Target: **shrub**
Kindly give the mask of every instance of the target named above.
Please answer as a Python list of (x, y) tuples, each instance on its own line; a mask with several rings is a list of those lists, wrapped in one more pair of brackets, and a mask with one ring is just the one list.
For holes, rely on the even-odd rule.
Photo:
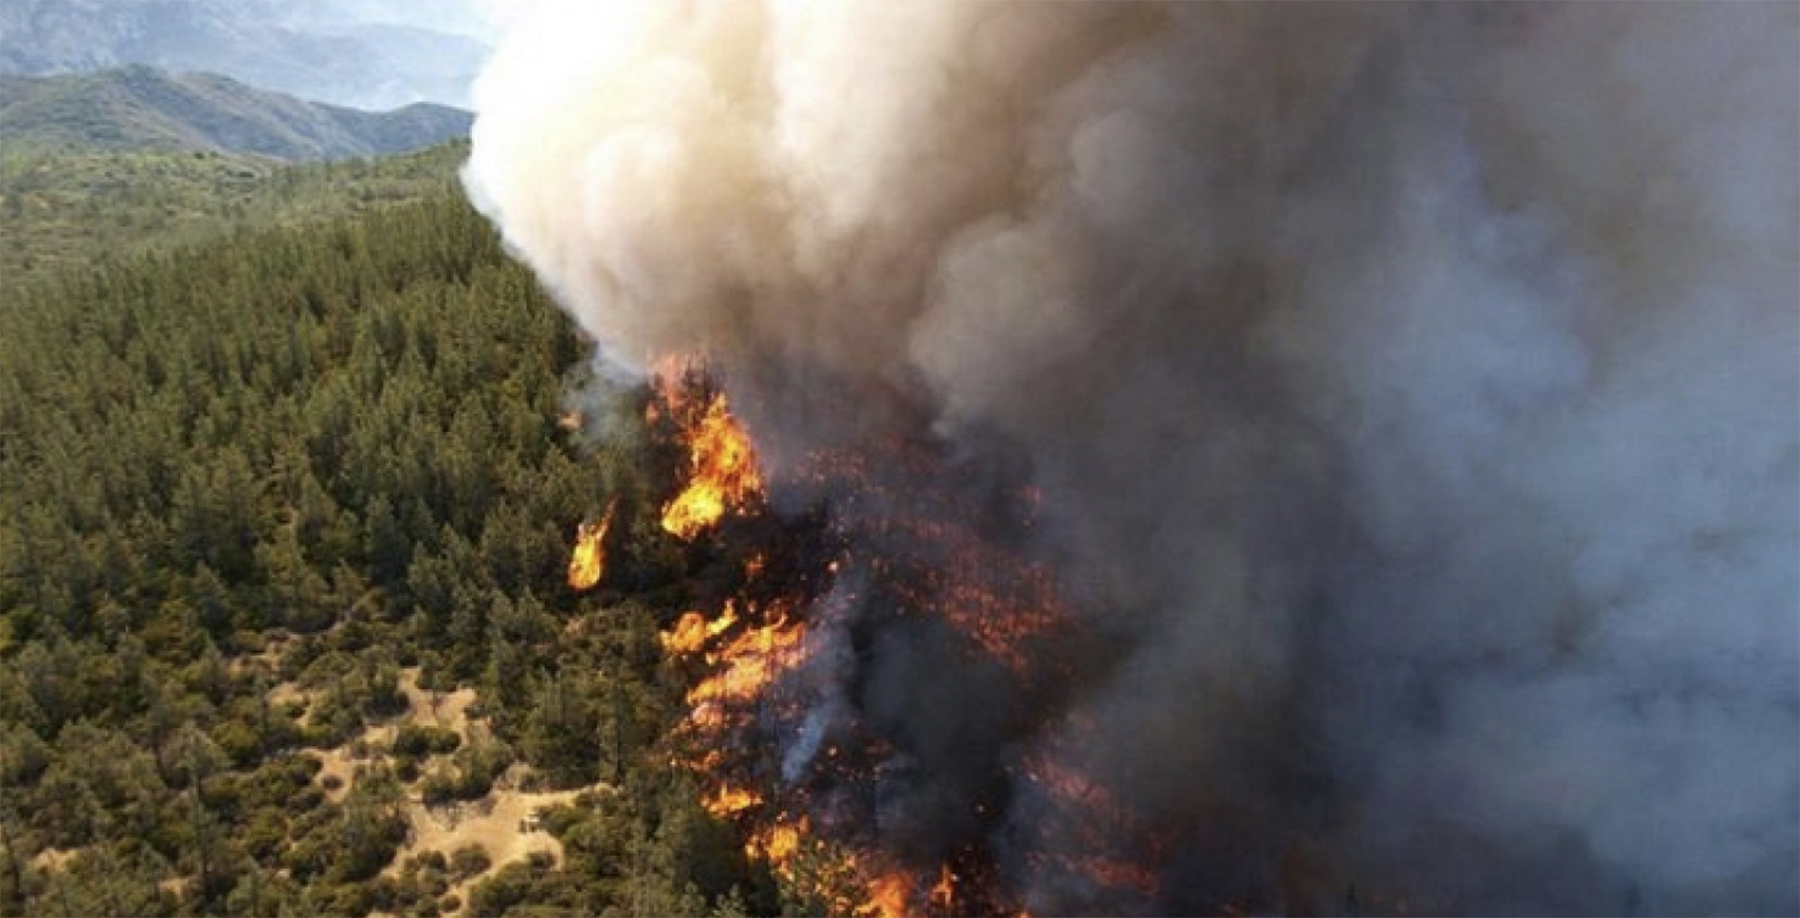
[(400, 726), (392, 746), (397, 754), (419, 757), (434, 754), (447, 754), (456, 751), (461, 744), (461, 738), (455, 731), (443, 728), (412, 724)]
[(491, 866), (491, 858), (480, 844), (470, 844), (457, 848), (450, 858), (450, 873), (459, 881), (484, 872)]

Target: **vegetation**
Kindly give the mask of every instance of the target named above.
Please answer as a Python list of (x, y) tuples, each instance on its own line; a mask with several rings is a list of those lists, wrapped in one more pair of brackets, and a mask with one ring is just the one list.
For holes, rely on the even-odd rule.
[[(110, 257), (14, 291), (0, 324), (0, 914), (538, 914), (769, 914), (781, 906), (767, 872), (746, 861), (738, 838), (699, 807), (694, 786), (658, 746), (679, 711), (680, 678), (660, 664), (656, 630), (676, 618), (704, 559), (673, 549), (654, 521), (673, 455), (650, 431), (589, 455), (556, 426), (565, 372), (585, 350), (528, 275), (438, 174), (434, 194), (395, 178), (403, 203), (332, 220), (263, 216), (205, 244)], [(575, 791), (542, 821), (563, 854), (505, 861), (489, 850), (407, 850), (417, 807), (485, 797), (500, 783)], [(607, 590), (575, 595), (563, 580), (572, 531), (617, 499)], [(461, 690), (475, 692), (464, 727), (422, 724), (413, 714)], [(289, 201), (337, 213), (354, 206), (324, 203), (325, 172), (297, 173)], [(85, 223), (72, 247), (112, 238)], [(378, 177), (409, 164), (367, 166)], [(213, 165), (193, 158), (197, 183)]]
[(454, 143), (403, 156), (291, 165), (264, 157), (201, 151), (182, 152), (14, 149), (0, 143), (0, 293), (0, 306), (56, 275), (150, 249), (169, 251), (239, 231), (325, 220), (446, 193), (454, 181), (453, 170), (466, 156), (466, 144)]
[(0, 145), (11, 151), (65, 149), (180, 152), (197, 151), (254, 154), (290, 161), (404, 152), (466, 136), (472, 117), (469, 113), (442, 105), (416, 104), (386, 112), (369, 112), (317, 103), (249, 86), (226, 77), (203, 73), (172, 74), (142, 64), (92, 73), (49, 76), (0, 76)]

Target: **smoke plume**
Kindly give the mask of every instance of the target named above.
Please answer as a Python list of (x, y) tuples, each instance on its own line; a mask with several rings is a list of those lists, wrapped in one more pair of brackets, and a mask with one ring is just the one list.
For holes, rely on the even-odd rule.
[[(1800, 8), (1790, 4), (730, 4), (542, 4), (518, 20), (478, 83), (468, 192), (613, 360), (639, 365), (667, 353), (706, 353), (779, 476), (809, 452), (910, 430), (960, 458), (966, 492), (1033, 484), (1043, 520), (1013, 548), (1055, 566), (1059, 587), (1109, 649), (1054, 718), (1008, 734), (979, 699), (994, 680), (934, 663), (928, 638), (879, 640), (850, 705), (902, 737), (926, 772), (894, 817), (895, 837), (929, 837), (968, 786), (961, 762), (1055, 753), (1157, 824), (1156, 843), (1124, 852), (1158, 880), (1144, 901), (1101, 900), (1026, 855), (1081, 842), (1025, 789), (990, 833), (997, 863), (1031, 911), (1197, 911), (1239, 901), (1288, 912), (1338, 908), (1350, 883), (1444, 913), (1800, 912)], [(1010, 748), (967, 751), (999, 734)]]

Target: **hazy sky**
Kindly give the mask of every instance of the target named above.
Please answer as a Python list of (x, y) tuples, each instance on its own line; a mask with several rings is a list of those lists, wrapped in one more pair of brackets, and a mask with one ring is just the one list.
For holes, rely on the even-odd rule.
[(491, 45), (498, 37), (498, 22), (508, 4), (500, 0), (373, 0), (261, 0), (277, 7), (289, 10), (302, 22), (315, 27), (324, 26), (334, 22), (365, 24), (373, 23), (409, 26), (460, 35)]

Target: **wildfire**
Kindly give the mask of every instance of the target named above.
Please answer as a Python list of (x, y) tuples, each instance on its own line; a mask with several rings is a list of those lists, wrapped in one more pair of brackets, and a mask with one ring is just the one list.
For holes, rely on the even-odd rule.
[(714, 794), (702, 799), (702, 805), (715, 816), (726, 816), (735, 814), (748, 809), (762, 802), (761, 796), (749, 790), (721, 785)]
[[(700, 804), (715, 817), (730, 818), (743, 834), (745, 855), (765, 862), (787, 892), (829, 914), (884, 918), (913, 914), (1013, 913), (984, 850), (960, 849), (945, 863), (907, 863), (830, 809), (814, 809), (813, 789), (869, 779), (894, 753), (884, 738), (863, 734), (853, 721), (826, 728), (840, 731), (803, 754), (811, 761), (802, 780), (774, 780), (768, 742), (800, 732), (808, 681), (783, 681), (806, 665), (810, 655), (836, 650), (842, 623), (874, 593), (895, 616), (929, 616), (946, 625), (969, 654), (998, 662), (1021, 680), (1054, 681), (1044, 649), (1070, 624), (1049, 568), (1008, 552), (994, 535), (1027, 526), (1038, 496), (1028, 491), (1005, 507), (969, 500), (952, 484), (941, 491), (900, 492), (895, 483), (959, 480), (939, 456), (899, 448), (885, 459), (906, 467), (899, 478), (882, 477), (861, 454), (821, 454), (800, 471), (831, 485), (845, 512), (829, 528), (825, 551), (810, 555), (793, 545), (745, 546), (740, 536), (782, 527), (732, 529), (720, 545), (729, 556), (744, 548), (737, 578), (710, 580), (715, 589), (658, 635), (663, 654), (690, 682), (679, 760), (704, 778)], [(684, 540), (695, 539), (729, 515), (765, 513), (764, 483), (749, 436), (700, 372), (663, 370), (646, 414), (652, 426), (672, 433), (686, 449), (685, 478), (662, 514), (663, 529)], [(1053, 761), (1030, 761), (1019, 779), (1053, 785), (1048, 797), (1086, 817), (1075, 824), (1099, 837), (1115, 826), (1108, 804)], [(1108, 886), (1141, 888), (1155, 878), (1131, 873), (1129, 861), (1109, 861), (1085, 850), (1058, 863)], [(850, 555), (846, 543), (883, 545), (872, 555)]]
[(811, 823), (804, 815), (793, 821), (783, 814), (771, 825), (754, 830), (744, 847), (747, 856), (766, 861), (779, 879), (803, 900), (811, 900), (827, 914), (874, 918), (899, 918), (912, 912), (907, 901), (914, 882), (903, 870), (873, 876), (864, 859), (851, 851), (811, 834)]
[(1079, 876), (1094, 888), (1133, 893), (1147, 901), (1155, 897), (1159, 884), (1156, 874), (1146, 865), (1164, 860), (1159, 850), (1165, 841), (1135, 812), (1121, 804), (1109, 789), (1076, 768), (1071, 760), (1091, 735), (1093, 724), (1088, 718), (1072, 717), (1065, 721), (1066, 736), (1031, 755), (1022, 764), (1022, 778), (1055, 805), (1043, 824), (1062, 839), (1053, 851), (1033, 854), (1034, 869), (1046, 874)]
[(661, 632), (659, 638), (664, 651), (671, 655), (690, 655), (701, 651), (710, 640), (728, 630), (738, 621), (733, 603), (728, 599), (719, 618), (709, 621), (703, 613), (696, 611), (685, 612), (673, 630)]
[[(763, 494), (763, 483), (756, 464), (756, 456), (747, 433), (731, 413), (724, 393), (716, 393), (704, 406), (697, 422), (683, 431), (683, 439), (689, 451), (689, 479), (683, 490), (664, 507), (661, 523), (666, 531), (685, 540), (690, 540), (715, 525), (727, 513), (741, 512)], [(672, 410), (679, 410), (681, 404), (677, 399), (667, 398)]]
[(787, 863), (799, 849), (801, 834), (809, 829), (809, 824), (804, 817), (796, 824), (778, 823), (753, 835), (745, 845), (745, 851), (748, 856), (761, 858), (773, 864), (778, 872), (787, 873)]
[(582, 523), (578, 525), (577, 541), (570, 560), (567, 577), (569, 585), (577, 591), (590, 589), (597, 585), (604, 573), (605, 554), (604, 541), (616, 507), (616, 500), (608, 508), (599, 524)]
[(705, 655), (707, 662), (724, 666), (720, 672), (703, 680), (686, 694), (686, 700), (698, 716), (710, 703), (743, 702), (752, 699), (781, 672), (791, 668), (799, 662), (803, 629), (782, 617), (769, 624), (745, 631), (717, 652)]
[(857, 910), (859, 915), (879, 916), (879, 918), (903, 918), (908, 914), (907, 895), (909, 880), (903, 873), (890, 873), (877, 878), (869, 883), (869, 901), (863, 909)]
[(930, 889), (930, 900), (933, 905), (941, 909), (948, 909), (952, 904), (955, 886), (955, 877), (947, 864), (940, 868), (940, 876), (938, 882)]

